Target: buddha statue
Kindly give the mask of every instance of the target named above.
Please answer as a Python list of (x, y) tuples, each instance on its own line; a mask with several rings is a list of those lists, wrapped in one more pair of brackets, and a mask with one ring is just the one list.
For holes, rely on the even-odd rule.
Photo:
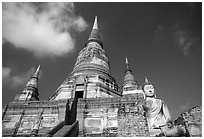
[(142, 89), (144, 91), (145, 97), (145, 103), (143, 106), (146, 111), (147, 117), (147, 121), (148, 123), (150, 136), (156, 136), (168, 130), (168, 121), (170, 121), (171, 117), (168, 109), (167, 106), (164, 101), (161, 100), (156, 98), (155, 88), (154, 88), (153, 84), (152, 84), (148, 81), (146, 77), (145, 78), (145, 83)]

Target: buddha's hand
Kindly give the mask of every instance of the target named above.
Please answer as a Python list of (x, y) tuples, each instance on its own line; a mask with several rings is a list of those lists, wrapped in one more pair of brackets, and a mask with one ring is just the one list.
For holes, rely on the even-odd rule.
[(149, 109), (146, 104), (142, 104), (143, 109), (146, 111), (150, 110)]

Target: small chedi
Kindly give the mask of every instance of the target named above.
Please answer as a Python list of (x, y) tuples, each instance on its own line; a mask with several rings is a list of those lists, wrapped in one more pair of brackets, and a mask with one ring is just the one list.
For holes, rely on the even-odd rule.
[(127, 58), (126, 59), (126, 66), (124, 80), (121, 89), (110, 72), (109, 61), (100, 38), (97, 17), (95, 17), (94, 24), (87, 42), (85, 43), (85, 47), (80, 51), (75, 64), (73, 70), (64, 81), (51, 96), (48, 100), (39, 100), (38, 80), (40, 71), (40, 65), (23, 89), (17, 93), (13, 101), (8, 104), (2, 111), (2, 136), (6, 137), (10, 136), (15, 137), (72, 137), (76, 136), (83, 137), (132, 137), (139, 136), (143, 137), (154, 136), (182, 136), (186, 137), (191, 136), (202, 136), (202, 111), (201, 107), (195, 107), (186, 112), (182, 113), (176, 120), (172, 120), (166, 104), (163, 100), (157, 98), (156, 95), (154, 85), (150, 83), (146, 77), (145, 78), (144, 86), (140, 86), (136, 80), (132, 72)]

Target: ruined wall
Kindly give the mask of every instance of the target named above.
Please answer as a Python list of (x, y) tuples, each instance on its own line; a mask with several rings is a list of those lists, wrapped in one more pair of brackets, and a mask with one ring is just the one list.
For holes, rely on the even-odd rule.
[(8, 105), (6, 109), (3, 113), (2, 126), (2, 136), (43, 136), (55, 126), (59, 123), (64, 120), (65, 116), (65, 112), (67, 100), (61, 101), (63, 100), (59, 101), (52, 101), (54, 102), (48, 101), (32, 101), (24, 103), (15, 103), (13, 102)]
[(126, 95), (122, 97), (111, 98), (107, 98), (81, 99), (78, 100), (77, 111), (77, 119), (79, 122), (79, 131), (78, 135), (80, 136), (105, 137), (112, 137), (110, 136), (118, 137), (125, 136), (129, 137), (136, 136), (148, 136), (148, 128), (144, 111), (141, 105), (142, 105), (144, 101), (143, 96), (142, 94), (137, 94), (133, 95)]
[(201, 138), (202, 134), (202, 108), (200, 107), (195, 107), (191, 109), (183, 113), (182, 113), (180, 117), (178, 117), (178, 119), (174, 121), (175, 125), (181, 125), (186, 127), (187, 132), (187, 136), (190, 136), (195, 137), (200, 136)]
[(144, 98), (143, 94), (137, 94), (133, 95), (126, 95), (121, 98), (121, 104), (119, 109), (118, 118), (118, 124), (119, 122), (118, 131), (118, 136), (121, 137), (129, 137), (138, 136), (142, 136), (144, 137), (149, 136), (149, 131), (146, 118), (145, 112), (142, 106), (142, 105), (144, 102)]

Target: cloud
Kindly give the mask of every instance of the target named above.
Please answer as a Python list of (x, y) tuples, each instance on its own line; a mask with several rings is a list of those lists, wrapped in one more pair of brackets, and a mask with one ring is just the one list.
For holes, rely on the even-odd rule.
[(178, 46), (182, 51), (185, 57), (186, 56), (188, 55), (188, 51), (192, 44), (192, 40), (190, 40), (188, 35), (186, 31), (179, 31), (175, 32), (175, 42), (176, 46)]
[(196, 8), (198, 9), (199, 7), (199, 10), (202, 10), (202, 3), (196, 2), (189, 2), (185, 3), (188, 4), (186, 5), (193, 9)]
[[(7, 87), (16, 88), (22, 86), (22, 87), (26, 85), (26, 84), (29, 80), (35, 71), (36, 69), (35, 67), (31, 67), (29, 70), (24, 73), (20, 73), (16, 75), (12, 75), (11, 72), (12, 74), (12, 69), (9, 67), (3, 67), (2, 70), (2, 83), (5, 88), (5, 86)], [(43, 73), (42, 74), (42, 69), (40, 72), (39, 78), (41, 78)]]
[(201, 55), (202, 51), (201, 48), (202, 50), (202, 45), (201, 41), (197, 35), (197, 37), (193, 36), (190, 35), (190, 33), (184, 30), (178, 30), (176, 31), (175, 31), (174, 35), (175, 39), (174, 40), (175, 46), (179, 48), (185, 57), (192, 59), (196, 58), (197, 56)]
[(11, 69), (7, 67), (4, 68), (3, 66), (2, 71), (2, 76), (3, 80), (7, 79), (10, 75)]
[(158, 25), (155, 30), (154, 33), (157, 34), (161, 33), (164, 27), (165, 26), (159, 25)]
[(65, 55), (73, 50), (75, 43), (75, 41), (73, 37), (75, 32), (80, 32), (85, 30), (87, 26), (86, 21), (80, 16), (76, 16), (74, 13), (74, 8), (75, 8), (73, 3), (9, 3), (5, 3), (4, 1), (2, 11), (2, 36), (3, 42), (9, 42), (13, 44), (17, 48), (22, 48), (33, 53), (37, 57), (46, 57), (44, 56), (53, 57), (61, 56)]

